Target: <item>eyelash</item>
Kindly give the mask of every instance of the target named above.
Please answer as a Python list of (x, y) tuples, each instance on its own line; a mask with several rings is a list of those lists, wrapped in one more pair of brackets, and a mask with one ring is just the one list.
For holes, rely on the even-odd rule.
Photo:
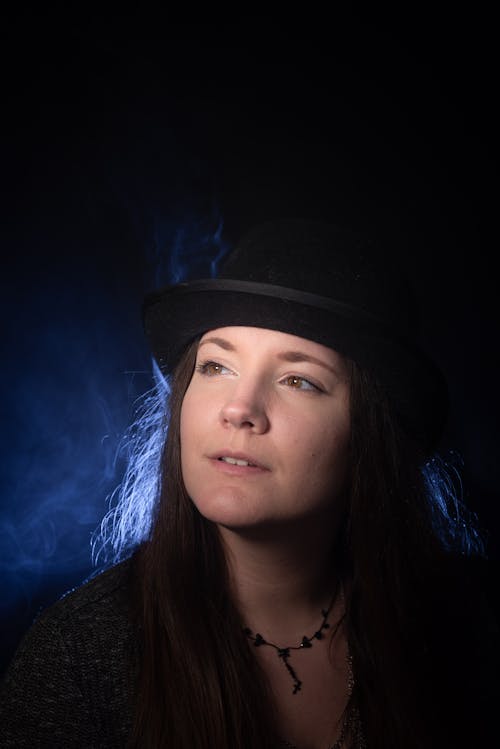
[(286, 382), (291, 380), (298, 381), (303, 382), (301, 383), (306, 383), (309, 387), (304, 388), (300, 387), (297, 388), (289, 383), (288, 382), (288, 386), (292, 389), (304, 390), (312, 392), (314, 391), (319, 392), (323, 392), (320, 387), (316, 385), (309, 380), (301, 376), (295, 375), (288, 375), (280, 382)]
[(206, 376), (212, 377), (222, 372), (215, 372), (209, 373), (209, 367), (217, 367), (221, 370), (228, 369), (217, 362), (210, 360), (200, 363), (196, 365), (196, 371)]
[[(312, 392), (323, 392), (322, 388), (316, 385), (304, 377), (297, 375), (288, 375), (279, 381), (286, 384), (292, 389), (302, 390)], [(207, 360), (196, 365), (196, 371), (205, 376), (212, 377), (222, 374), (222, 370), (226, 370), (231, 371), (227, 367), (213, 360)], [(302, 383), (306, 383), (308, 387), (296, 387), (289, 382), (292, 381), (298, 381)], [(209, 371), (211, 367), (215, 368), (219, 368), (219, 371)]]

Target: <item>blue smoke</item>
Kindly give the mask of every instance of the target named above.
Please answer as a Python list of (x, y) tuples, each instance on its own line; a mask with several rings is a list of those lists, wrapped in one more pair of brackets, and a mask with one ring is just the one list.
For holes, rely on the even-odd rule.
[[(129, 400), (148, 377), (126, 374), (122, 364), (126, 337), (111, 313), (109, 301), (103, 291), (90, 283), (88, 288), (66, 285), (64, 291), (55, 282), (33, 294), (15, 333), (10, 365), (13, 369), (3, 423), (4, 430), (2, 452), (4, 467), (1, 480), (2, 506), (0, 510), (0, 572), (2, 576), (1, 610), (6, 611), (23, 597), (28, 607), (34, 590), (50, 577), (85, 569), (89, 564), (89, 542), (92, 531), (99, 519), (104, 498), (117, 479), (116, 447), (129, 415)], [(132, 365), (145, 361), (137, 341), (130, 346)]]
[(215, 277), (218, 264), (229, 248), (222, 238), (223, 222), (219, 221), (213, 233), (206, 233), (202, 222), (193, 218), (189, 221), (176, 225), (171, 221), (155, 218), (153, 228), (153, 240), (149, 248), (149, 260), (154, 272), (154, 286), (158, 288), (164, 285), (179, 283), (190, 278)]
[[(156, 219), (149, 221), (149, 232), (137, 267), (115, 265), (112, 255), (96, 269), (76, 268), (78, 258), (70, 258), (54, 272), (31, 278), (28, 270), (22, 297), (7, 300), (6, 307), (17, 311), (9, 326), (8, 354), (3, 365), (4, 392), (8, 392), (2, 416), (2, 447), (3, 469), (0, 478), (0, 571), (2, 587), (0, 614), (5, 632), (16, 627), (12, 611), (19, 618), (18, 631), (29, 625), (38, 607), (47, 605), (69, 587), (78, 584), (92, 572), (92, 552), (97, 564), (106, 560), (95, 533), (101, 526), (105, 539), (114, 534), (115, 549), (133, 547), (143, 536), (156, 492), (154, 478), (157, 474), (158, 450), (142, 455), (142, 478), (149, 476), (150, 484), (141, 503), (135, 503), (137, 515), (118, 526), (113, 509), (120, 493), (138, 485), (129, 453), (137, 450), (136, 409), (140, 407), (140, 423), (156, 430), (164, 416), (168, 385), (153, 367), (139, 316), (143, 294), (156, 286), (181, 280), (191, 272), (211, 276), (218, 258), (227, 250), (221, 238), (222, 224), (194, 221), (184, 224)], [(147, 279), (138, 284), (145, 267)], [(127, 267), (133, 278), (122, 276)], [(131, 526), (137, 527), (137, 535), (131, 534)], [(19, 638), (11, 633), (12, 645)], [(142, 492), (148, 482), (140, 481)]]

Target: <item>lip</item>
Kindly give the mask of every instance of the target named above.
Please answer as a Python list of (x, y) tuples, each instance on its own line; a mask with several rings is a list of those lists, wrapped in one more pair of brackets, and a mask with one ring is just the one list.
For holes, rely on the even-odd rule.
[[(208, 456), (214, 466), (227, 473), (232, 473), (236, 475), (248, 473), (256, 473), (270, 470), (256, 458), (248, 453), (231, 451), (223, 449)], [(228, 457), (237, 460), (244, 460), (252, 465), (242, 466), (224, 462), (220, 459), (223, 457)]]

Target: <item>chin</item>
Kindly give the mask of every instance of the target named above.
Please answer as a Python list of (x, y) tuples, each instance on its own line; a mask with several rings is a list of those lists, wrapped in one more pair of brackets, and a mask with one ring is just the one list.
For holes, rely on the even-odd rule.
[(264, 518), (259, 517), (258, 513), (251, 511), (251, 508), (242, 507), (240, 502), (239, 507), (232, 502), (213, 500), (209, 503), (197, 501), (193, 501), (201, 515), (211, 522), (232, 529), (251, 527), (259, 525), (264, 522), (266, 522)]
[(295, 537), (297, 529), (301, 534), (303, 530), (304, 517), (275, 517), (267, 513), (263, 515), (260, 509), (248, 507), (235, 506), (235, 503), (217, 502), (213, 501), (209, 504), (201, 502), (193, 502), (200, 513), (207, 520), (218, 526), (221, 530), (230, 532), (254, 541), (262, 541), (283, 540), (287, 528), (290, 532), (290, 537)]

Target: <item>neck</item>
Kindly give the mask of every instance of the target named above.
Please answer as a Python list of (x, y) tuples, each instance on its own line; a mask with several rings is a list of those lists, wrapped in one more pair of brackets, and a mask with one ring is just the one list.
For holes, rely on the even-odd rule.
[(316, 527), (312, 540), (303, 524), (298, 532), (288, 531), (284, 532), (282, 528), (276, 533), (269, 531), (236, 531), (221, 527), (219, 529), (226, 553), (235, 599), (245, 625), (271, 639), (275, 638), (279, 641), (292, 641), (310, 630), (318, 627), (321, 617), (321, 610), (328, 607), (339, 581), (339, 571), (335, 568), (331, 539), (331, 531), (327, 534)]

